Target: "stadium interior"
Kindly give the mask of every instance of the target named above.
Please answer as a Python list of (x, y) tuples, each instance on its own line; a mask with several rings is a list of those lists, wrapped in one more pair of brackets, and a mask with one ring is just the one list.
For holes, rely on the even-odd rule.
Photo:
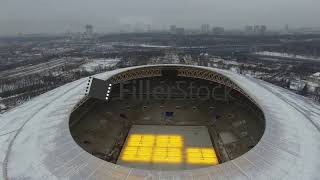
[(88, 98), (74, 110), (70, 117), (70, 131), (75, 141), (87, 152), (99, 158), (109, 162), (134, 168), (162, 170), (177, 170), (192, 169), (220, 164), (238, 157), (252, 149), (260, 140), (264, 132), (265, 126), (264, 115), (260, 108), (242, 92), (220, 83), (195, 77), (180, 76), (178, 70), (165, 68), (161, 70), (160, 75), (148, 77), (135, 78), (113, 83), (110, 95), (107, 100)]

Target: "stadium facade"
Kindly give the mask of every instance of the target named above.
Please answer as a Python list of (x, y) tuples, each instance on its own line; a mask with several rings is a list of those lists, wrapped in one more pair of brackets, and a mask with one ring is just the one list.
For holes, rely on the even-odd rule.
[[(227, 71), (204, 67), (176, 65), (149, 65), (120, 69), (100, 74), (90, 78), (85, 78), (60, 87), (37, 97), (26, 103), (19, 106), (0, 116), (0, 165), (1, 179), (119, 179), (319, 179), (320, 160), (317, 159), (320, 152), (320, 108), (318, 104), (284, 89), (260, 80), (243, 76)], [(223, 155), (219, 155), (220, 164), (202, 167), (184, 166), (174, 170), (166, 170), (139, 168), (135, 165), (131, 166), (123, 165), (123, 162), (109, 162), (98, 155), (94, 155), (86, 146), (81, 146), (74, 136), (75, 130), (71, 127), (80, 119), (81, 112), (86, 113), (86, 105), (90, 106), (90, 97), (103, 100), (105, 104), (112, 101), (113, 95), (109, 96), (108, 87), (105, 96), (99, 91), (86, 95), (88, 91), (93, 92), (94, 88), (88, 88), (95, 78), (105, 81), (106, 88), (111, 83), (115, 89), (117, 84), (136, 79), (156, 77), (169, 78), (173, 76), (183, 78), (193, 78), (223, 85), (240, 94), (251, 102), (259, 115), (261, 112), (261, 133), (252, 138), (254, 143), (249, 149), (232, 158), (224, 159)], [(173, 112), (165, 112), (170, 116)], [(180, 140), (175, 137), (178, 144)], [(166, 121), (163, 125), (170, 123)]]

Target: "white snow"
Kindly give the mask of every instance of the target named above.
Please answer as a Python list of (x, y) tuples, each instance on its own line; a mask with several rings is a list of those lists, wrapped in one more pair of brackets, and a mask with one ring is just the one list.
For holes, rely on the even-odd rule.
[(121, 45), (129, 47), (138, 47), (153, 48), (170, 48), (171, 46), (156, 45), (152, 44), (142, 44), (130, 43), (116, 42), (112, 44), (115, 45)]
[(1, 104), (0, 102), (0, 110), (6, 109), (7, 108), (5, 104)]
[(224, 64), (238, 66), (242, 64), (238, 62), (233, 60), (226, 60), (222, 58), (215, 57), (210, 59), (212, 62), (222, 62)]
[(306, 56), (302, 55), (298, 55), (285, 53), (275, 52), (266, 51), (262, 51), (260, 52), (256, 52), (253, 54), (268, 56), (279, 57), (292, 58), (304, 60), (311, 60), (320, 61), (320, 57)]
[(239, 72), (239, 68), (235, 67), (231, 67), (230, 70), (231, 71), (237, 73)]
[(315, 73), (311, 76), (316, 77), (320, 77), (320, 72), (316, 72), (318, 73)]
[(145, 47), (154, 48), (168, 48), (172, 46), (164, 46), (158, 45), (144, 44), (140, 44), (137, 46), (141, 47)]
[[(204, 174), (206, 178), (235, 179), (318, 179), (320, 162), (317, 158), (320, 153), (319, 145), (320, 135), (318, 128), (320, 124), (320, 106), (289, 91), (259, 80), (243, 76), (227, 71), (203, 67), (201, 68), (214, 71), (228, 77), (250, 96), (260, 107), (264, 111), (266, 125), (263, 137), (255, 147), (240, 158), (212, 167), (193, 171), (175, 171), (169, 172), (157, 171), (141, 171), (112, 164), (96, 158), (85, 152), (74, 142), (70, 134), (68, 120), (73, 107), (84, 96), (82, 92), (85, 90), (87, 79), (82, 79), (48, 92), (2, 115), (0, 119), (0, 148), (0, 166), (4, 161), (2, 156), (8, 155), (8, 164), (4, 164), (8, 171), (8, 177), (4, 177), (0, 167), (0, 177), (11, 179), (80, 179), (94, 174), (96, 179), (112, 179), (111, 175), (117, 175), (130, 178), (138, 174), (143, 179), (150, 177), (157, 179), (187, 179), (189, 175), (195, 179)], [(133, 67), (108, 72), (94, 76), (105, 80), (118, 73), (139, 67)], [(17, 133), (18, 136), (8, 137)], [(6, 135), (9, 131), (11, 134)], [(9, 143), (1, 143), (7, 141)]]
[(115, 66), (120, 60), (121, 59), (92, 59), (94, 60), (90, 60), (88, 63), (81, 65), (81, 68), (83, 68), (88, 71), (91, 72), (95, 71), (98, 68), (106, 68)]

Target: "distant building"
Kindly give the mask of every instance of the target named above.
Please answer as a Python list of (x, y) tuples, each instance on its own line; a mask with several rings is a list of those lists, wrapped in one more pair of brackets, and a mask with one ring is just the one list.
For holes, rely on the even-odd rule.
[(212, 28), (212, 33), (216, 35), (219, 35), (224, 34), (225, 30), (223, 27), (216, 27)]
[(198, 65), (201, 66), (208, 66), (209, 62), (209, 57), (208, 53), (201, 53), (199, 56), (198, 61)]
[(85, 34), (88, 36), (92, 36), (93, 34), (93, 26), (91, 25), (86, 25), (85, 28), (86, 29)]
[(264, 35), (267, 31), (267, 26), (265, 25), (255, 25), (253, 26), (249, 25), (245, 27), (245, 33), (249, 35)]
[(170, 32), (175, 34), (176, 32), (177, 26), (175, 25), (171, 25), (170, 28)]
[(248, 34), (252, 34), (253, 32), (253, 26), (251, 26), (247, 25), (245, 28), (245, 32)]
[(259, 25), (255, 25), (253, 29), (253, 31), (255, 34), (259, 34), (258, 33), (260, 30), (260, 26)]
[(261, 25), (258, 33), (261, 35), (264, 35), (265, 34), (267, 30), (267, 26), (265, 25)]
[(185, 34), (185, 29), (181, 27), (177, 27), (176, 25), (171, 25), (170, 28), (170, 33), (173, 34), (181, 35)]
[(179, 35), (184, 35), (185, 33), (185, 29), (180, 27), (178, 28), (176, 28), (176, 34)]
[(206, 34), (208, 34), (210, 31), (210, 25), (208, 24), (202, 24), (201, 27), (201, 33)]

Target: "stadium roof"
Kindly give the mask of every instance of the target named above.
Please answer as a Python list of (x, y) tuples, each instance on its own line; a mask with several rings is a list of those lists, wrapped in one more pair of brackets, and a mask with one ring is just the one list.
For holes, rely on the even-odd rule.
[[(281, 88), (260, 80), (243, 76), (227, 71), (204, 67), (195, 67), (213, 71), (228, 78), (250, 96), (264, 112), (266, 123), (266, 128), (263, 136), (259, 143), (248, 152), (236, 159), (214, 166), (192, 170), (178, 171), (151, 171), (124, 167), (104, 161), (84, 151), (73, 139), (69, 130), (69, 117), (74, 108), (84, 96), (88, 78), (84, 78), (55, 89), (39, 96), (19, 106), (0, 116), (0, 179), (112, 179), (319, 179), (320, 162), (319, 158), (320, 152), (320, 108), (319, 104)], [(146, 67), (153, 68), (158, 66), (141, 66), (116, 70), (94, 76), (105, 80), (118, 73), (137, 68)], [(182, 67), (179, 65), (169, 65), (175, 67)], [(188, 68), (193, 66), (182, 66)]]

